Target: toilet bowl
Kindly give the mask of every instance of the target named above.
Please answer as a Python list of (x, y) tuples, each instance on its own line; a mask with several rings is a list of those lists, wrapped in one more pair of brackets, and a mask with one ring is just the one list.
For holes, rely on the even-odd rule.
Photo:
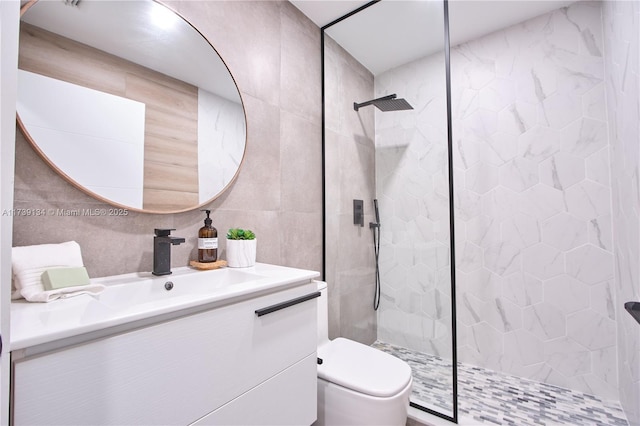
[(405, 426), (412, 384), (411, 368), (407, 363), (391, 355), (366, 345), (343, 338), (328, 340), (328, 305), (327, 286), (325, 282), (318, 282), (318, 290), (322, 293), (318, 300), (318, 381), (318, 417), (315, 426), (354, 425), (390, 425)]

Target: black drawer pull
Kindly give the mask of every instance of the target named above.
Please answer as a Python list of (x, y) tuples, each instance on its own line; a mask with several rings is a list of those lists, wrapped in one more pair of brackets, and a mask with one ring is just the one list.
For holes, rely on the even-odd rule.
[(293, 299), (263, 308), (255, 310), (255, 314), (259, 317), (288, 307), (319, 297), (322, 294), (319, 291), (312, 293)]

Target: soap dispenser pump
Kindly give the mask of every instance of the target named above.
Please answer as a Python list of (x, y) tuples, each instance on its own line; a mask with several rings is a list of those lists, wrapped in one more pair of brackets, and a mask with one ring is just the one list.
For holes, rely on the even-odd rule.
[(217, 251), (218, 245), (217, 230), (212, 225), (212, 221), (210, 218), (210, 210), (200, 210), (206, 212), (207, 217), (204, 221), (204, 226), (199, 229), (198, 238), (198, 262), (205, 263), (215, 262), (217, 259)]

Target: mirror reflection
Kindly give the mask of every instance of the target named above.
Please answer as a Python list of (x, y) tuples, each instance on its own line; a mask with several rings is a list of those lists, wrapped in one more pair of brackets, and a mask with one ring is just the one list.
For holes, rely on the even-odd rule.
[(18, 107), (19, 124), (24, 134), (44, 160), (70, 182), (95, 197), (112, 204), (134, 210), (158, 213), (169, 213), (190, 210), (210, 201), (226, 190), (237, 174), (245, 151), (246, 131), (244, 109), (235, 83), (225, 64), (205, 38), (185, 20), (163, 5), (150, 0), (122, 1), (81, 0), (76, 2), (50, 1), (32, 2), (23, 7), (20, 32)]

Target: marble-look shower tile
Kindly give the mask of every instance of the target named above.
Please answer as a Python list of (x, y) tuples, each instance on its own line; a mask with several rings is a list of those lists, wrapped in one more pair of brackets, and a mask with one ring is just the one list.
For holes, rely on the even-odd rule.
[(601, 149), (607, 145), (607, 128), (605, 122), (598, 121), (584, 118), (581, 122), (580, 120), (562, 130), (564, 136), (562, 144), (562, 149), (574, 155), (585, 158)]
[(566, 337), (561, 337), (544, 343), (544, 355), (546, 363), (566, 377), (572, 377), (591, 372), (591, 360), (589, 351), (585, 347)]
[(541, 227), (539, 221), (528, 214), (522, 213), (517, 213), (512, 216), (507, 218), (501, 222), (501, 233), (503, 241), (508, 241), (513, 245), (522, 249), (538, 243), (541, 241)]
[(450, 251), (448, 246), (438, 243), (432, 243), (434, 242), (423, 245), (417, 254), (420, 262), (428, 267), (433, 271), (437, 271), (443, 268), (448, 267), (450, 258)]
[(501, 78), (498, 77), (494, 79), (486, 86), (479, 91), (479, 99), (478, 106), (492, 111), (499, 112), (509, 105), (514, 103), (516, 99), (516, 87), (515, 82), (509, 79)]
[(516, 81), (517, 85), (517, 99), (528, 102), (536, 105), (543, 101), (556, 91), (557, 83), (557, 78), (556, 74), (552, 68), (545, 66), (541, 62), (537, 65), (532, 65), (526, 66)]
[(601, 216), (610, 214), (611, 209), (609, 201), (611, 197), (610, 189), (603, 185), (594, 182), (584, 181), (566, 190), (566, 200), (569, 212), (581, 218), (588, 220)]
[(579, 26), (567, 16), (568, 12), (567, 8), (563, 8), (551, 14), (550, 24), (552, 25), (553, 29), (544, 39), (555, 48), (573, 52), (578, 52), (580, 46), (581, 34)]
[(613, 278), (613, 254), (589, 244), (587, 244), (570, 251), (566, 253), (566, 268), (568, 274), (588, 284), (596, 284)]
[(501, 239), (500, 222), (497, 218), (490, 216), (477, 216), (467, 222), (467, 239), (483, 249), (499, 243)]
[(498, 112), (498, 131), (517, 136), (524, 133), (535, 126), (537, 123), (537, 108), (535, 104), (525, 101), (517, 100), (512, 104)]
[(611, 185), (610, 178), (611, 171), (610, 170), (609, 147), (605, 147), (586, 158), (586, 175), (589, 179), (608, 187)]
[(513, 360), (521, 367), (537, 364), (544, 361), (543, 341), (533, 334), (526, 330), (522, 329), (517, 329), (505, 334), (505, 355)]
[(417, 297), (421, 300), (421, 305), (420, 312), (426, 314), (427, 318), (434, 320), (441, 320), (446, 318), (450, 318), (451, 314), (451, 299), (449, 296), (448, 292), (444, 293), (438, 290), (433, 290), (425, 292), (417, 293)]
[(553, 278), (544, 282), (544, 301), (566, 314), (570, 314), (588, 308), (590, 303), (588, 286), (582, 282), (575, 279), (565, 274)]
[(465, 272), (471, 272), (479, 269), (482, 267), (483, 257), (482, 249), (473, 243), (467, 242), (456, 250), (456, 267)]
[(583, 119), (575, 121), (562, 130), (562, 140), (560, 145), (563, 150), (581, 158), (585, 158), (608, 145), (607, 130), (607, 125), (605, 121), (595, 120), (588, 118)]
[(473, 64), (473, 68), (469, 67), (464, 67), (461, 69), (462, 77), (470, 88), (478, 90), (481, 89), (491, 82), (495, 77), (495, 62), (490, 60), (485, 60), (480, 57), (478, 62)]
[(617, 371), (616, 364), (617, 351), (615, 346), (599, 349), (601, 350), (592, 351), (592, 371), (594, 375), (608, 385), (607, 388), (608, 392), (592, 392), (596, 394), (610, 395), (610, 399), (615, 400), (618, 393), (614, 386), (617, 384)]
[(467, 189), (480, 194), (484, 194), (495, 187), (498, 182), (498, 168), (494, 166), (480, 162), (469, 168), (466, 173), (465, 178), (467, 185)]
[(601, 283), (591, 286), (590, 291), (590, 305), (591, 309), (597, 312), (601, 315), (605, 316), (612, 320), (616, 320), (615, 313), (614, 287), (611, 281), (606, 281)]
[(485, 302), (492, 300), (501, 296), (502, 292), (502, 286), (503, 278), (498, 275), (491, 272), (484, 268), (467, 273), (462, 273), (457, 277), (456, 286), (459, 287), (462, 292), (470, 294)]
[(457, 99), (454, 103), (456, 110), (452, 112), (456, 117), (465, 118), (471, 113), (475, 111), (479, 108), (479, 91), (469, 88), (465, 88), (456, 93), (456, 95), (452, 94)]
[(556, 153), (560, 150), (560, 143), (563, 138), (562, 132), (544, 126), (536, 126), (527, 131), (519, 136), (517, 140), (518, 151), (518, 155), (526, 159), (537, 162), (543, 161)]
[(540, 339), (544, 341), (564, 336), (566, 332), (566, 321), (565, 316), (560, 310), (547, 303), (543, 302), (523, 309), (523, 328), (534, 334)]
[[(485, 143), (470, 133), (461, 128), (452, 133), (453, 145), (453, 154), (455, 166), (464, 170), (465, 170), (477, 163), (482, 157), (483, 152), (482, 147)], [(454, 123), (459, 122), (460, 121), (453, 118)], [(455, 124), (452, 125), (455, 127), (460, 127)]]
[(515, 214), (518, 210), (520, 197), (517, 193), (507, 188), (500, 186), (498, 186), (486, 194), (482, 196), (482, 207), (481, 211), (475, 214), (483, 214), (487, 216), (493, 217), (499, 220), (503, 220)]
[(543, 243), (539, 243), (522, 251), (523, 261), (523, 270), (538, 278), (544, 279), (548, 279), (561, 274), (565, 272), (565, 254)]
[(607, 215), (589, 220), (589, 242), (594, 245), (604, 250), (611, 252), (613, 252), (613, 239), (612, 220), (610, 215)]
[(421, 263), (408, 267), (407, 279), (409, 288), (417, 291), (422, 294), (435, 289), (437, 282), (436, 272), (427, 266)]
[(559, 152), (540, 163), (540, 178), (541, 182), (558, 190), (564, 190), (585, 179), (585, 164), (582, 159), (566, 152)]
[(519, 307), (505, 298), (498, 297), (485, 303), (482, 310), (482, 318), (494, 328), (503, 333), (507, 333), (511, 331), (517, 330), (522, 328), (522, 312)]
[(482, 150), (481, 153), (481, 159), (486, 162), (494, 165), (499, 166), (516, 157), (517, 153), (517, 146), (514, 142), (512, 136), (507, 133), (501, 131), (497, 131), (490, 136), (487, 140), (482, 140), (480, 146)]
[(607, 121), (606, 110), (606, 103), (605, 84), (601, 82), (582, 95), (582, 108), (584, 116), (593, 119), (603, 121)]
[(469, 220), (475, 216), (475, 212), (479, 211), (482, 201), (481, 196), (473, 192), (460, 189), (454, 192), (454, 199), (455, 197), (454, 207), (456, 214), (456, 218), (460, 221), (465, 221)]
[(478, 357), (482, 358), (484, 364), (493, 362), (490, 359), (495, 352), (495, 347), (503, 347), (503, 334), (498, 331), (486, 322), (483, 321), (472, 326), (470, 330), (470, 335), (468, 340), (468, 344), (473, 354)]
[(502, 243), (489, 247), (484, 250), (484, 267), (501, 276), (512, 274), (521, 270), (521, 249), (508, 243), (502, 242)]
[(462, 120), (466, 128), (475, 135), (478, 139), (489, 139), (491, 135), (497, 131), (498, 121), (496, 112), (486, 109), (479, 108), (468, 116), (468, 117)]
[(566, 251), (587, 243), (588, 239), (587, 225), (586, 222), (566, 213), (561, 213), (543, 222), (541, 227), (542, 231), (542, 241), (562, 251)]
[(579, 119), (582, 115), (582, 99), (580, 93), (570, 93), (568, 94), (557, 92), (544, 99), (540, 106), (540, 112), (544, 118), (544, 124), (553, 129), (560, 130), (564, 128), (571, 123)]
[(517, 205), (521, 212), (532, 215), (537, 219), (541, 221), (545, 220), (565, 210), (565, 206), (564, 193), (560, 190), (554, 188), (543, 184), (538, 184), (527, 190), (522, 193), (521, 201)]
[(522, 308), (527, 307), (540, 302), (543, 301), (543, 292), (542, 281), (529, 274), (521, 272), (518, 272), (505, 277), (503, 281), (502, 293), (504, 297)]
[(602, 22), (600, 18), (599, 4), (590, 2), (580, 6), (567, 8), (567, 18), (577, 27), (581, 34), (581, 39), (582, 43), (580, 53), (585, 55), (589, 54), (593, 56), (603, 56), (603, 39)]
[[(464, 325), (471, 326), (475, 324), (479, 324), (481, 321), (481, 313), (484, 302), (470, 294), (463, 293), (460, 298), (457, 299), (457, 321)], [(460, 341), (467, 343), (468, 338)]]
[(500, 184), (519, 193), (535, 185), (539, 182), (538, 169), (538, 164), (525, 158), (515, 158), (500, 167)]
[(614, 346), (616, 342), (615, 322), (612, 320), (590, 309), (587, 309), (571, 315), (567, 317), (567, 335), (587, 348), (592, 350), (601, 349)]

